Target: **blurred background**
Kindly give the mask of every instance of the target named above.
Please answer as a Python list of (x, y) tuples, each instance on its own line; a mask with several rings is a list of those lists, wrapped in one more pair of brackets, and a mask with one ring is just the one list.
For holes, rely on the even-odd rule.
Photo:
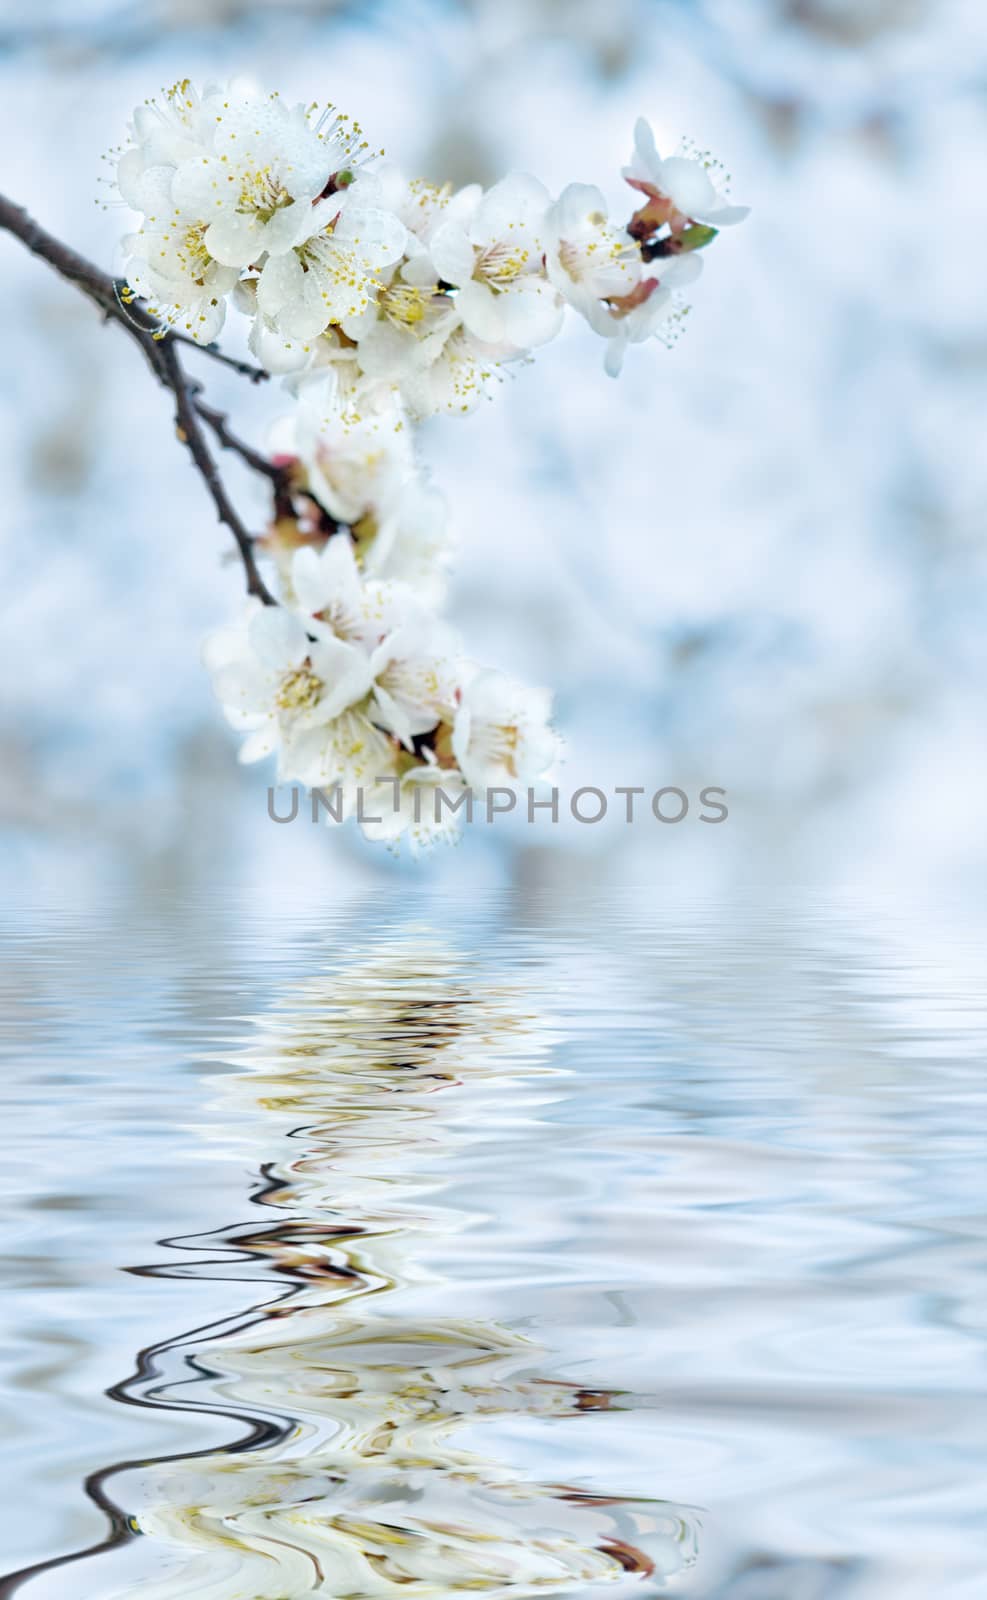
[[(682, 824), (499, 824), (415, 864), (343, 831), (268, 821), (266, 768), (242, 768), (199, 659), (201, 638), (239, 607), (243, 577), (136, 350), (73, 290), (1, 233), (4, 489), (0, 514), (0, 973), (4, 1101), (10, 1333), (0, 1339), (0, 1431), (17, 1441), (0, 1543), (10, 1564), (100, 1539), (104, 1520), (79, 1487), (96, 1466), (190, 1443), (192, 1421), (103, 1400), (143, 1349), (234, 1304), (225, 1276), (133, 1272), (158, 1240), (227, 1227), (247, 1210), (253, 1171), (280, 1153), (262, 1116), (232, 1110), (230, 1065), (291, 988), (425, 925), (451, 941), (454, 968), (532, 987), (522, 1010), (553, 1035), (560, 1086), (537, 1112), (511, 1094), (471, 1122), (450, 1204), (488, 1215), (447, 1272), (450, 1308), (482, 1284), (481, 1314), (543, 1319), (559, 1359), (592, 1354), (595, 1381), (636, 1383), (663, 1400), (620, 1449), (610, 1433), (586, 1470), (711, 1508), (697, 1583), (712, 1600), (912, 1600), (981, 1594), (978, 1378), (983, 1340), (982, 1162), (987, 770), (985, 739), (987, 301), (978, 253), (987, 238), (987, 17), (979, 0), (0, 0), (0, 186), (52, 231), (113, 271), (129, 219), (99, 182), (135, 105), (174, 80), (251, 74), (291, 99), (334, 99), (409, 172), (458, 183), (530, 169), (556, 192), (573, 179), (597, 184), (627, 209), (620, 171), (642, 112), (667, 148), (685, 134), (721, 156), (752, 219), (716, 242), (679, 344), (632, 349), (619, 383), (604, 376), (600, 341), (574, 324), (471, 418), (430, 423), (420, 442), (459, 539), (450, 611), (476, 658), (554, 689), (567, 748), (564, 787), (681, 786), (694, 800)], [(212, 398), (259, 444), (288, 404), (276, 382), (255, 388), (190, 352)], [(261, 486), (225, 457), (226, 480), (258, 530), (268, 509)], [(729, 791), (729, 821), (700, 825), (694, 797), (713, 784)], [(636, 1281), (651, 1296), (627, 1317), (611, 1286)], [(532, 1463), (535, 1430), (512, 1437), (511, 1459)], [(78, 1597), (81, 1567), (39, 1594)], [(909, 889), (905, 923), (880, 908)]]
[[(267, 769), (241, 769), (198, 658), (201, 637), (237, 606), (242, 582), (201, 485), (173, 440), (170, 412), (126, 340), (15, 241), (0, 236), (5, 361), (0, 798), (9, 875), (24, 886), (84, 894), (105, 885), (353, 888), (414, 874), (452, 885), (567, 883), (909, 882), (982, 894), (987, 876), (983, 726), (987, 347), (980, 250), (986, 233), (987, 22), (973, 0), (179, 0), (8, 0), (0, 9), (2, 187), (57, 234), (115, 270), (129, 214), (100, 204), (101, 154), (122, 140), (133, 105), (175, 79), (252, 74), (290, 98), (336, 100), (407, 170), (458, 183), (527, 168), (557, 191), (571, 179), (597, 183), (626, 210), (619, 174), (637, 114), (650, 115), (663, 147), (687, 134), (722, 157), (753, 219), (717, 242), (682, 341), (633, 349), (620, 383), (604, 377), (599, 341), (574, 325), (473, 418), (430, 423), (420, 441), (459, 536), (452, 614), (477, 658), (554, 688), (568, 753), (564, 784), (726, 787), (729, 823), (624, 826), (616, 812), (601, 826), (474, 827), (460, 848), (414, 866), (343, 832), (273, 826), (266, 816)], [(257, 391), (202, 359), (211, 395), (257, 441), (286, 406), (276, 384)], [(265, 511), (262, 490), (227, 461), (228, 480), (256, 525)]]

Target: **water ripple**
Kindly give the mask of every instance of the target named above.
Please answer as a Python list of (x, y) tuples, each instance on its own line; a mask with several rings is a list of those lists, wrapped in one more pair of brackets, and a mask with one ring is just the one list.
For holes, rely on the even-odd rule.
[[(725, 1600), (924, 1600), (934, 1591), (973, 1599), (982, 1569), (977, 1481), (987, 1423), (981, 1385), (987, 1303), (981, 1175), (985, 1133), (983, 943), (944, 936), (940, 955), (895, 920), (852, 907), (745, 911), (742, 922), (695, 907), (647, 914), (612, 908), (577, 925), (548, 906), (481, 904), (427, 920), (374, 905), (335, 918), (228, 925), (215, 913), (129, 930), (97, 917), (19, 932), (0, 982), (8, 992), (5, 1110), (22, 1128), (0, 1181), (14, 1208), (2, 1249), (17, 1320), (0, 1375), (5, 1427), (22, 1435), (23, 1518), (9, 1525), (17, 1567), (0, 1589), (29, 1599), (292, 1600), (294, 1596), (524, 1595), (643, 1585)], [(71, 1486), (82, 1480), (104, 1529), (78, 1510)]]

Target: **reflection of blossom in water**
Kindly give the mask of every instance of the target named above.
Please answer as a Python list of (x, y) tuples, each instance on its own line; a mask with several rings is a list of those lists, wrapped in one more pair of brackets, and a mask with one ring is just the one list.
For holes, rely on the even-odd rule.
[[(694, 1558), (694, 1528), (681, 1512), (663, 1502), (627, 1501), (568, 1485), (531, 1483), (476, 1449), (477, 1425), (513, 1414), (554, 1420), (620, 1405), (618, 1395), (538, 1376), (539, 1346), (492, 1322), (388, 1314), (389, 1291), (432, 1281), (415, 1260), (415, 1241), (449, 1232), (458, 1222), (453, 1210), (419, 1202), (437, 1186), (429, 1167), (442, 1157), (441, 1091), (552, 1070), (543, 1060), (551, 1038), (540, 1019), (523, 1013), (520, 991), (494, 987), (478, 972), (419, 939), (343, 973), (299, 982), (261, 1022), (223, 1090), (283, 1116), (300, 1153), (266, 1168), (258, 1202), (282, 1214), (274, 1224), (225, 1230), (225, 1241), (288, 1290), (235, 1330), (195, 1345), (195, 1365), (222, 1413), (279, 1419), (276, 1441), (162, 1464), (145, 1470), (131, 1527), (148, 1537), (130, 1550), (132, 1560), (154, 1553), (162, 1559), (139, 1579), (143, 1600), (170, 1600), (191, 1594), (225, 1600), (285, 1600), (298, 1596), (444, 1595), (472, 1591), (520, 1595), (636, 1576), (668, 1577)], [(473, 1449), (460, 1448), (456, 1433), (468, 1423)]]
[[(154, 1507), (140, 1518), (141, 1531), (177, 1544), (225, 1554), (228, 1586), (202, 1593), (278, 1596), (283, 1592), (364, 1595), (472, 1590), (524, 1594), (549, 1586), (675, 1571), (692, 1553), (692, 1531), (672, 1507), (624, 1505), (562, 1485), (527, 1484), (513, 1477), (508, 1467), (456, 1448), (452, 1435), (459, 1425), (509, 1413), (563, 1417), (608, 1404), (609, 1396), (514, 1374), (529, 1367), (538, 1349), (514, 1334), (479, 1324), (404, 1325), (385, 1318), (339, 1323), (321, 1313), (303, 1312), (303, 1323), (316, 1316), (322, 1331), (282, 1325), (283, 1339), (233, 1341), (207, 1357), (225, 1370), (222, 1394), (290, 1409), (298, 1419), (297, 1434), (272, 1449), (205, 1459), (158, 1484)], [(187, 1570), (172, 1584), (151, 1585), (154, 1600), (186, 1592)]]

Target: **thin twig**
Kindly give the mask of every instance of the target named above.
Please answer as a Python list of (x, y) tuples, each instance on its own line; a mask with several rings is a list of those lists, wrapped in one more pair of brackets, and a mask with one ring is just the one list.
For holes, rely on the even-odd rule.
[(252, 538), (245, 528), (227, 493), (216, 465), (210, 454), (196, 409), (195, 398), (183, 369), (178, 349), (174, 341), (166, 339), (160, 344), (160, 357), (167, 385), (174, 395), (179, 436), (186, 445), (195, 464), (204, 480), (214, 503), (219, 520), (229, 528), (237, 544), (246, 575), (248, 593), (255, 595), (267, 606), (276, 603), (265, 585), (254, 559)]
[(70, 281), (74, 282), (101, 305), (112, 308), (116, 303), (113, 279), (69, 247), (46, 232), (25, 210), (0, 194), (0, 226), (19, 237), (30, 251), (45, 260)]
[[(226, 413), (208, 404), (196, 395), (194, 401), (195, 409), (201, 419), (209, 425), (222, 449), (234, 451), (253, 470), (266, 477), (277, 487), (284, 483), (285, 470), (241, 439), (229, 427)], [(193, 394), (196, 388), (192, 385)]]
[(248, 378), (253, 385), (267, 380), (270, 376), (264, 369), (251, 362), (232, 356), (223, 351), (214, 343), (204, 344), (188, 335), (172, 329), (170, 337), (174, 340), (191, 348), (226, 366), (240, 375)]
[[(191, 342), (162, 328), (139, 302), (125, 303), (121, 297), (121, 284), (42, 228), (24, 209), (0, 194), (0, 228), (14, 235), (32, 252), (84, 293), (101, 311), (105, 319), (117, 322), (137, 344), (155, 377), (173, 394), (179, 438), (185, 443), (213, 501), (219, 520), (229, 528), (237, 545), (246, 576), (248, 592), (267, 605), (277, 604), (259, 573), (253, 552), (253, 541), (229, 497), (207, 445), (200, 418), (212, 427), (222, 446), (236, 450), (249, 465), (279, 486), (282, 479), (278, 468), (231, 433), (222, 414), (198, 399), (199, 384), (192, 383), (184, 372), (177, 344)], [(248, 363), (238, 363), (210, 346), (202, 346), (204, 352), (252, 376)]]

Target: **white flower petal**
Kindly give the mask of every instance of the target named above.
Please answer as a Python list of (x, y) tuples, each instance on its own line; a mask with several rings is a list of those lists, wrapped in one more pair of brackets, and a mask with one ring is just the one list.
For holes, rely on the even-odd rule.
[(473, 274), (475, 257), (473, 248), (465, 231), (454, 223), (447, 223), (439, 228), (430, 246), (431, 257), (440, 278), (446, 282), (458, 287), (469, 282)]
[(365, 697), (370, 689), (372, 681), (369, 658), (364, 650), (357, 645), (340, 639), (330, 633), (320, 631), (310, 648), (312, 669), (326, 686), (318, 705), (310, 712), (299, 718), (301, 726), (320, 724), (330, 721)]
[(465, 326), (475, 337), (489, 343), (500, 343), (505, 337), (500, 308), (503, 297), (498, 297), (487, 285), (470, 281), (457, 291), (456, 305)]
[(260, 252), (260, 226), (254, 216), (241, 215), (234, 212), (223, 212), (208, 226), (203, 240), (209, 254), (222, 264), (237, 267), (247, 266)]
[(283, 374), (296, 373), (307, 366), (312, 358), (312, 353), (303, 341), (290, 339), (261, 316), (257, 316), (252, 326), (248, 339), (249, 348), (261, 366), (271, 374)]
[(304, 274), (301, 264), (293, 251), (285, 254), (270, 257), (265, 264), (257, 283), (257, 302), (260, 309), (267, 317), (274, 317), (301, 292)]
[(201, 301), (193, 308), (184, 324), (184, 329), (190, 337), (203, 344), (212, 343), (218, 336), (224, 326), (226, 313), (226, 298), (217, 298)]
[(631, 342), (640, 342), (652, 336), (656, 330), (667, 318), (673, 308), (671, 288), (659, 287), (650, 294), (647, 300), (618, 322), (618, 326), (622, 325), (626, 331)]
[(330, 539), (320, 557), (323, 579), (329, 595), (338, 593), (352, 603), (356, 603), (360, 595), (361, 582), (352, 544), (348, 537), (338, 536)]
[(270, 671), (265, 669), (256, 659), (248, 658), (225, 666), (213, 672), (213, 689), (221, 704), (231, 711), (254, 713), (269, 709), (273, 688), (273, 679)]
[(661, 159), (657, 149), (653, 132), (650, 123), (643, 117), (639, 117), (636, 121), (634, 131), (635, 154), (637, 158), (646, 169), (657, 170), (662, 164)]
[(560, 330), (564, 314), (563, 302), (554, 288), (545, 281), (530, 278), (520, 280), (499, 297), (499, 313), (503, 336), (519, 349), (535, 348), (554, 338)]
[(333, 308), (332, 300), (326, 288), (328, 280), (324, 274), (315, 270), (310, 270), (302, 275), (298, 296), (283, 307), (278, 319), (279, 327), (290, 338), (307, 342), (318, 337), (332, 320)]
[(406, 259), (402, 265), (400, 275), (401, 281), (412, 286), (434, 289), (440, 275), (428, 251), (418, 249)]
[(300, 618), (293, 612), (282, 606), (265, 607), (251, 618), (248, 629), (250, 644), (260, 662), (274, 671), (287, 671), (301, 664), (308, 652), (308, 642), (305, 628)]
[(145, 163), (141, 150), (131, 149), (124, 152), (118, 161), (116, 179), (118, 191), (125, 202), (133, 211), (144, 211), (143, 198), (143, 181), (145, 173)]
[(242, 764), (251, 764), (265, 758), (274, 752), (278, 743), (276, 731), (272, 724), (254, 732), (245, 740), (238, 753), (238, 761)]
[(692, 284), (701, 276), (704, 269), (704, 262), (701, 255), (694, 253), (673, 258), (661, 264), (660, 273), (660, 282), (662, 287), (680, 289)]
[(345, 207), (334, 231), (334, 237), (358, 246), (360, 258), (370, 266), (377, 268), (389, 265), (399, 260), (404, 250), (407, 238), (407, 231), (402, 223), (390, 212), (380, 209)]
[(469, 229), (469, 238), (473, 244), (481, 247), (511, 238), (538, 228), (551, 202), (549, 192), (538, 180), (528, 175), (518, 173), (508, 175), (491, 188), (480, 203)]
[(699, 211), (707, 212), (717, 204), (716, 191), (707, 171), (700, 162), (683, 157), (671, 157), (662, 164), (662, 190), (674, 203), (677, 209), (687, 216), (692, 218)]
[(607, 375), (613, 378), (618, 378), (622, 370), (628, 341), (626, 335), (618, 334), (609, 340), (606, 347), (604, 359), (604, 369)]
[(305, 200), (280, 208), (263, 227), (261, 240), (262, 248), (270, 255), (276, 257), (291, 249), (300, 242), (311, 235), (310, 225), (312, 209), (309, 202)]
[(236, 186), (228, 183), (230, 172), (228, 165), (209, 155), (182, 162), (174, 173), (171, 185), (171, 193), (174, 205), (191, 217), (209, 221), (229, 205), (228, 191)]
[(695, 220), (700, 221), (719, 228), (736, 225), (745, 220), (750, 214), (751, 208), (743, 205), (722, 205), (705, 212), (701, 215), (695, 214)]
[(388, 731), (396, 736), (407, 749), (412, 750), (415, 729), (407, 710), (381, 684), (375, 684), (374, 697), (377, 709), (376, 721)]
[(291, 568), (291, 583), (300, 606), (303, 611), (312, 615), (320, 611), (328, 602), (330, 595), (319, 554), (309, 546), (296, 551)]

